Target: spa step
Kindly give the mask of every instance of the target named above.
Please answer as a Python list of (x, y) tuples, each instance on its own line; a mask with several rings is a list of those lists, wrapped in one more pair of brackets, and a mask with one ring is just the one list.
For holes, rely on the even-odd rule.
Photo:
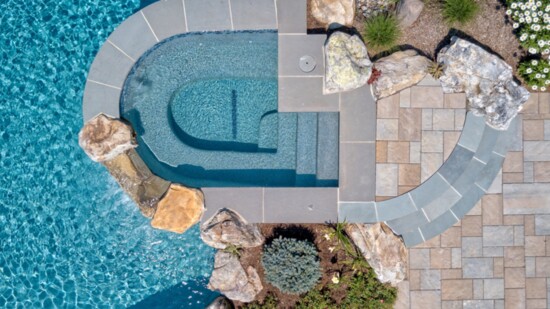
[(278, 141), (278, 124), (279, 120), (277, 111), (273, 111), (265, 114), (261, 117), (259, 132), (258, 147), (261, 151), (272, 152), (277, 151)]
[(298, 113), (297, 128), (296, 176), (296, 186), (310, 186), (315, 185), (317, 166), (317, 143), (318, 121), (318, 113)]
[(334, 112), (324, 112), (318, 114), (317, 147), (317, 186), (335, 186), (338, 184), (339, 168), (339, 114)]

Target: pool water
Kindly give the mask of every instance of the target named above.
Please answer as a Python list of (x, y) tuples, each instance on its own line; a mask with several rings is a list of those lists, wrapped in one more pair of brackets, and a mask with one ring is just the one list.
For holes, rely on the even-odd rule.
[(100, 46), (116, 26), (140, 7), (138, 0), (3, 0), (0, 4), (0, 139), (0, 308), (48, 308), (52, 307), (79, 308), (127, 307), (134, 305), (141, 308), (201, 308), (215, 296), (205, 290), (204, 285), (212, 269), (214, 252), (200, 241), (198, 229), (179, 235), (153, 229), (102, 166), (89, 160), (78, 145), (77, 135), (82, 125), (82, 95), (88, 69)]

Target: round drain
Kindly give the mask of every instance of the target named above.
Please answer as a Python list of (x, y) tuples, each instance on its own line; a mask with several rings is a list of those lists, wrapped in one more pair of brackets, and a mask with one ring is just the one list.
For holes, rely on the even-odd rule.
[(314, 70), (316, 66), (316, 62), (314, 58), (308, 55), (305, 55), (300, 58), (299, 63), (300, 69), (304, 72), (308, 73)]

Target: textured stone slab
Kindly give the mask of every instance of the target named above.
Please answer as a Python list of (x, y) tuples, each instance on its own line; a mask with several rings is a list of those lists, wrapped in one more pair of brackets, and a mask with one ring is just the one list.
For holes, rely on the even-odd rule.
[(378, 175), (376, 182), (376, 196), (395, 196), (399, 194), (397, 190), (398, 186), (398, 164), (376, 164), (376, 175)]
[(245, 218), (250, 223), (260, 223), (264, 222), (263, 217), (263, 188), (203, 188), (202, 190), (204, 194), (206, 211), (202, 218), (202, 223), (210, 218), (221, 208), (229, 208), (237, 212)]
[(457, 145), (447, 160), (438, 171), (450, 184), (454, 183), (466, 169), (467, 165), (469, 164), (473, 157), (474, 153), (471, 151), (459, 145)]
[(323, 77), (280, 77), (279, 80), (278, 95), (279, 99), (278, 108), (279, 112), (337, 112), (339, 109), (339, 95), (337, 94), (323, 95)]
[(422, 114), (420, 109), (401, 108), (399, 111), (399, 139), (406, 141), (421, 141), (421, 134)]
[(468, 279), (459, 279), (455, 280), (443, 280), (441, 284), (442, 298), (444, 300), (462, 300), (469, 299), (473, 298), (473, 281)]
[(392, 220), (411, 213), (417, 210), (415, 206), (414, 206), (409, 194), (404, 194), (378, 203), (377, 204), (378, 217), (380, 221), (387, 221)]
[(500, 134), (500, 132), (488, 126), (485, 126), (482, 137), (475, 154), (475, 157), (480, 160), (487, 163), (492, 156), (494, 147)]
[(119, 118), (120, 108), (119, 104), (120, 102), (120, 96), (121, 90), (88, 81), (86, 83), (83, 100), (83, 118), (85, 122), (91, 119), (101, 112), (114, 118)]
[(483, 242), (484, 246), (514, 246), (514, 235), (513, 226), (483, 226)]
[(409, 248), (413, 247), (424, 242), (425, 241), (424, 237), (418, 229), (415, 229), (410, 231), (406, 232), (401, 235), (405, 244), (406, 247)]
[(415, 86), (411, 88), (411, 107), (416, 108), (444, 108), (444, 99), (443, 92), (441, 87), (423, 87)]
[(279, 33), (298, 33), (302, 34), (306, 33), (307, 27), (306, 23), (307, 7), (307, 1), (285, 0), (276, 0), (277, 9), (278, 25), (278, 29)]
[(488, 192), (495, 179), (498, 175), (502, 167), (502, 164), (505, 158), (495, 153), (492, 153), (485, 167), (478, 173), (475, 183)]
[(254, 30), (273, 29), (277, 29), (277, 23), (275, 1), (273, 0), (230, 0), (234, 29), (237, 30)]
[[(539, 215), (535, 217), (535, 234), (538, 235), (549, 235), (550, 237), (550, 215)], [(550, 205), (547, 205), (548, 208), (550, 208)]]
[[(463, 303), (463, 309), (494, 309), (494, 304), (492, 300), (482, 300), (476, 299), (478, 300), (465, 300)], [(481, 291), (474, 287), (474, 293), (478, 291)], [(473, 296), (476, 298), (478, 297)]]
[(550, 141), (524, 141), (524, 161), (550, 161)]
[(119, 88), (122, 88), (127, 75), (134, 63), (131, 59), (115, 48), (112, 44), (105, 42), (96, 56), (90, 68), (88, 75), (88, 79)]
[(374, 99), (371, 94), (369, 87), (366, 86), (349, 92), (345, 92), (341, 94), (340, 114), (340, 141), (376, 141), (376, 117), (375, 115), (376, 107)]
[[(326, 35), (311, 35), (303, 34), (301, 35), (279, 35), (278, 40), (278, 70), (280, 76), (323, 76), (325, 72), (323, 49), (326, 38)], [(301, 70), (299, 66), (300, 58), (307, 55), (311, 57), (315, 60), (316, 64), (315, 68), (310, 72), (305, 72)]]
[(398, 234), (403, 234), (407, 232), (413, 231), (419, 229), (417, 228), (424, 225), (429, 222), (425, 216), (421, 211), (416, 211), (408, 215), (404, 216), (397, 219), (386, 222), (392, 229), (392, 230)]
[(338, 206), (338, 222), (357, 223), (375, 223), (379, 221), (376, 214), (376, 204), (373, 202), (357, 202), (353, 203), (347, 202), (341, 202)]
[(155, 45), (158, 41), (148, 24), (142, 13), (138, 12), (127, 19), (110, 35), (109, 40), (128, 55), (137, 61), (141, 55)]
[(448, 211), (443, 214), (437, 217), (436, 219), (425, 225), (420, 227), (420, 228), (425, 239), (428, 240), (441, 234), (458, 222), (454, 215), (449, 211)]
[(463, 258), (462, 263), (463, 278), (491, 278), (493, 275), (493, 258)]
[(338, 218), (337, 209), (337, 188), (265, 188), (264, 195), (264, 223), (278, 223), (282, 222), (291, 223), (315, 223), (336, 222)]
[(377, 122), (376, 139), (379, 140), (391, 140), (398, 141), (399, 123), (398, 119), (377, 119), (376, 124)]
[(169, 0), (167, 1), (159, 1), (152, 4), (143, 9), (143, 12), (153, 31), (159, 40), (163, 40), (172, 36), (187, 32), (186, 23), (186, 18), (184, 12), (183, 1), (175, 0)]
[(230, 13), (229, 0), (211, 0), (207, 1), (201, 0), (184, 0), (188, 31), (206, 31), (227, 30), (231, 30), (233, 27)]
[(422, 153), (421, 158), (421, 182), (423, 182), (434, 175), (437, 171), (443, 164), (443, 153), (439, 152), (440, 153)]
[(422, 141), (421, 139), (422, 147), (422, 151), (423, 153), (430, 152), (437, 152), (442, 153), (443, 151), (443, 132), (439, 131), (424, 131), (422, 135)]
[(487, 299), (503, 299), (504, 297), (504, 280), (502, 279), (484, 279), (483, 282), (483, 288), (484, 298)]
[(340, 201), (370, 201), (374, 200), (375, 192), (375, 143), (340, 143), (339, 182), (339, 197)]
[(467, 112), (466, 119), (462, 133), (458, 143), (462, 146), (473, 151), (477, 150), (483, 134), (485, 126), (485, 122), (483, 117), (479, 117), (470, 112)]
[(411, 192), (410, 193), (415, 204), (418, 208), (422, 208), (429, 204), (433, 200), (451, 188), (439, 174), (435, 174), (424, 183)]
[(482, 238), (480, 237), (463, 237), (462, 240), (462, 254), (461, 252), (462, 257), (482, 257), (483, 255), (482, 242)]
[(550, 214), (550, 183), (535, 183), (531, 184), (503, 184), (503, 201), (504, 213), (505, 215), (512, 214)]
[(439, 197), (433, 199), (429, 204), (424, 206), (423, 208), (429, 220), (432, 221), (450, 209), (461, 197), (454, 189), (449, 188), (443, 192)]
[(454, 117), (455, 115), (454, 110), (450, 109), (434, 109), (433, 112), (433, 120), (432, 124), (434, 130), (442, 130), (449, 131), (454, 130), (455, 125), (454, 122)]

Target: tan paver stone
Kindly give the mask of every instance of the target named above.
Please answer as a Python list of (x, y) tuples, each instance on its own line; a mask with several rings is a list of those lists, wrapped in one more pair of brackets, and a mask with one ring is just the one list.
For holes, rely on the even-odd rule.
[(526, 307), (525, 290), (523, 289), (506, 289), (505, 292), (505, 299), (504, 301), (505, 305), (505, 309), (521, 309)]
[(433, 126), (432, 127), (433, 114), (433, 110), (424, 108), (423, 110), (422, 108), (422, 130), (432, 130)]
[(547, 309), (547, 300), (545, 299), (527, 299), (526, 302), (526, 308), (529, 309)]
[(535, 217), (532, 215), (527, 215), (525, 216), (524, 217), (524, 226), (525, 236), (535, 236)]
[(550, 236), (546, 236), (546, 256), (550, 256)]
[(377, 119), (377, 133), (376, 131), (377, 140), (398, 140), (398, 119)]
[(393, 309), (409, 309), (410, 307), (410, 292), (409, 281), (405, 280), (397, 284), (398, 292), (396, 301), (395, 301)]
[(536, 276), (539, 277), (550, 277), (550, 257), (536, 257)]
[(450, 94), (446, 94), (444, 95), (445, 99), (445, 107), (448, 108), (461, 109), (465, 109), (466, 107), (466, 98), (465, 93), (452, 93)]
[(399, 185), (402, 186), (418, 186), (420, 183), (420, 165), (418, 164), (400, 164), (399, 167)]
[(410, 270), (409, 271), (409, 284), (410, 290), (420, 290), (421, 288), (421, 278), (420, 274), (421, 272), (420, 270), (412, 269)]
[(534, 162), (534, 181), (537, 182), (550, 182), (550, 162)]
[(471, 216), (467, 215), (461, 220), (462, 224), (462, 236), (482, 236), (482, 220), (481, 216)]
[(534, 166), (533, 162), (524, 162), (524, 173), (523, 171), (524, 177), (523, 182), (526, 183), (532, 183), (534, 180)]
[(441, 293), (438, 291), (411, 291), (411, 309), (424, 309), (428, 308), (433, 309), (441, 309)]
[(523, 225), (524, 223), (524, 216), (520, 215), (504, 215), (503, 218), (503, 224), (506, 225)]
[(394, 95), (390, 96), (377, 101), (376, 106), (377, 104), (377, 118), (399, 118), (400, 100), (399, 93)]
[(523, 123), (523, 139), (527, 141), (539, 141), (544, 140), (544, 124), (543, 120), (524, 120)]
[(421, 137), (422, 123), (422, 109), (401, 108), (399, 111), (399, 140), (408, 141), (420, 141)]
[(526, 298), (546, 298), (547, 292), (546, 278), (527, 278), (526, 281)]
[(502, 193), (502, 170), (501, 168), (499, 172), (497, 175), (493, 181), (493, 182), (487, 191), (487, 194), (498, 194)]
[(411, 88), (411, 107), (416, 108), (444, 108), (444, 99), (443, 92), (441, 87), (429, 87), (415, 86)]
[(442, 281), (444, 279), (461, 279), (462, 277), (462, 270), (460, 269), (442, 269), (441, 272)]
[(433, 130), (437, 130), (450, 131), (454, 130), (454, 110), (450, 109), (434, 109), (433, 112), (433, 121), (432, 119)]
[(503, 183), (508, 184), (519, 183), (523, 183), (524, 177), (523, 173), (503, 173)]
[(463, 302), (461, 301), (442, 301), (442, 309), (463, 309)]
[(441, 239), (440, 235), (437, 236), (432, 238), (423, 243), (416, 246), (414, 247), (417, 248), (438, 248), (441, 246), (440, 237)]
[(375, 201), (378, 202), (384, 201), (395, 197), (396, 196), (375, 196)]
[(461, 228), (459, 227), (452, 227), (449, 229), (441, 234), (441, 247), (461, 247)]
[(468, 215), (482, 215), (482, 200), (480, 199), (476, 204), (468, 213)]
[(386, 141), (376, 141), (376, 162), (379, 163), (387, 163), (387, 148), (388, 142)]
[(538, 114), (539, 112), (539, 107), (538, 100), (539, 98), (537, 93), (531, 93), (529, 98), (524, 104), (521, 113), (526, 114)]
[(421, 143), (419, 142), (410, 142), (410, 163), (421, 163)]
[(539, 93), (539, 113), (542, 114), (550, 114), (550, 93)]
[(401, 195), (406, 193), (416, 188), (418, 186), (399, 186), (398, 189), (398, 194)]
[(409, 253), (410, 269), (426, 269), (430, 267), (430, 250), (428, 249), (421, 249), (413, 248), (408, 251), (410, 252)]
[(398, 164), (376, 164), (376, 195), (381, 196), (397, 196), (398, 169)]
[(525, 236), (525, 256), (545, 256), (546, 252), (545, 247), (546, 249), (546, 240), (545, 236)]
[(456, 131), (447, 131), (449, 132), (444, 132), (444, 161), (448, 159), (449, 156), (455, 147), (460, 137), (461, 133), (462, 132)]
[(473, 298), (473, 281), (470, 279), (454, 279), (450, 280), (441, 280), (441, 290), (442, 300), (465, 300)]
[(494, 258), (493, 261), (493, 277), (498, 278), (503, 278), (504, 276), (504, 258)]
[(503, 212), (502, 199), (502, 195), (498, 194), (494, 195), (486, 195), (482, 197), (482, 203), (483, 225), (501, 225), (502, 223)]
[(443, 162), (443, 157), (442, 153), (422, 153), (421, 160), (421, 182), (423, 182), (433, 175), (441, 166)]
[(522, 246), (519, 246), (515, 247), (505, 247), (504, 250), (504, 266), (507, 267), (525, 267), (525, 248)]
[(505, 283), (505, 287), (506, 289), (513, 288), (525, 288), (525, 268), (505, 268), (505, 273), (504, 277)]
[(388, 151), (387, 153), (388, 163), (409, 163), (410, 156), (409, 155), (409, 143), (407, 142), (400, 142), (402, 141), (396, 142), (391, 141), (389, 142), (388, 143)]
[(503, 166), (503, 172), (508, 173), (522, 173), (523, 171), (523, 152), (508, 152), (506, 155)]
[(463, 129), (465, 121), (466, 113), (466, 112), (467, 111), (458, 109), (456, 110), (455, 111), (455, 121), (454, 119), (455, 125), (455, 130), (459, 130), (460, 131)]
[(451, 267), (454, 268), (461, 268), (462, 266), (462, 249), (460, 248), (451, 248), (451, 256), (452, 254), (451, 261)]
[(449, 248), (434, 248), (430, 250), (430, 254), (431, 268), (434, 269), (446, 269), (451, 268), (451, 249)]
[(411, 104), (411, 92), (410, 88), (406, 88), (399, 93), (400, 101), (400, 107), (403, 108), (409, 108)]
[(443, 132), (439, 131), (422, 131), (421, 148), (422, 153), (443, 153)]

